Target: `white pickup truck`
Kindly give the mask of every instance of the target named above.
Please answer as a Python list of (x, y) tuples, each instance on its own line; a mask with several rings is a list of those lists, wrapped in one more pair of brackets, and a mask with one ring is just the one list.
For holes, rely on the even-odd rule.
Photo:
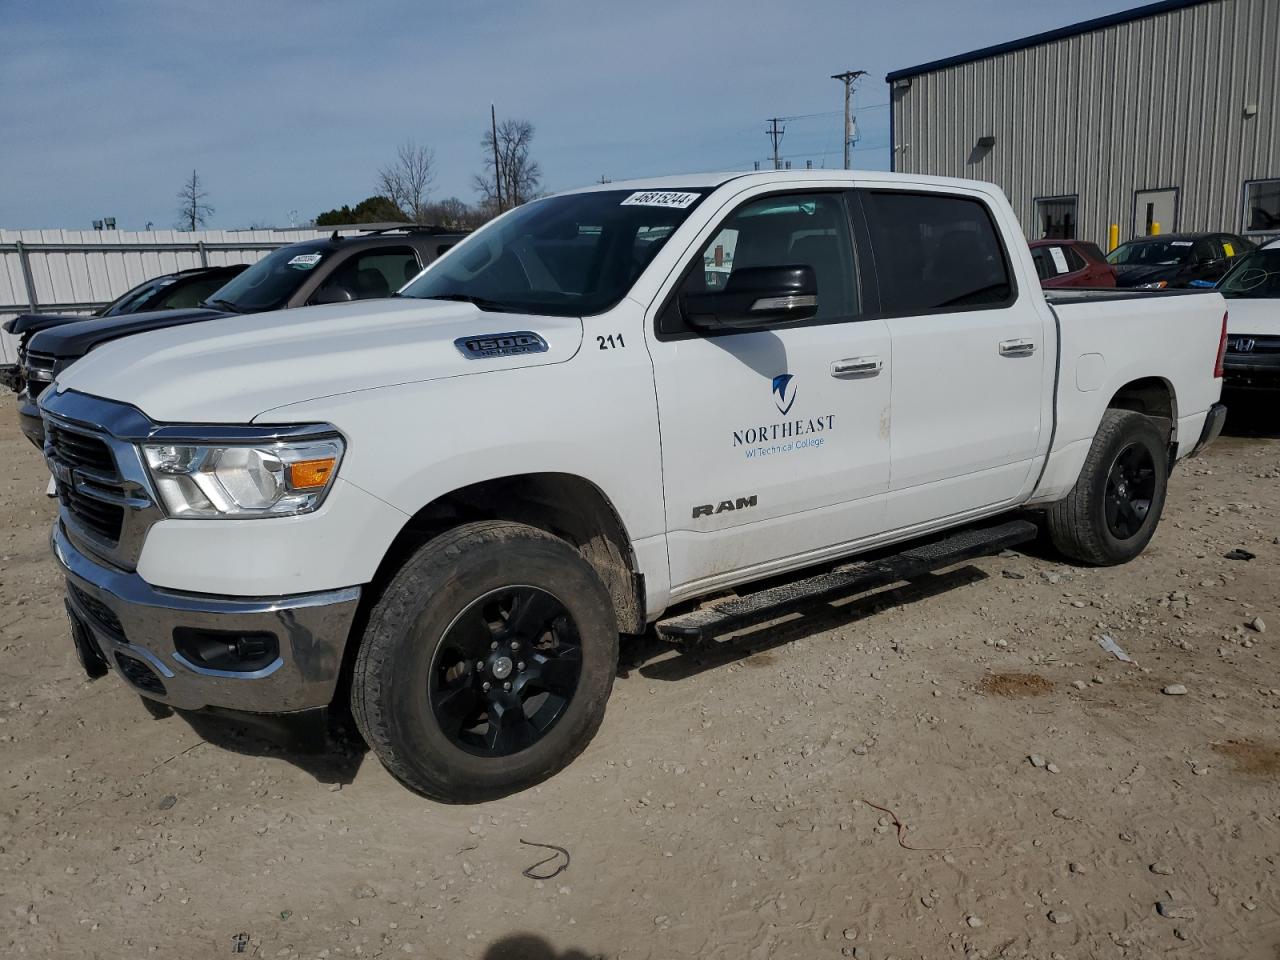
[(178, 707), (280, 712), (349, 705), (370, 746), (400, 781), (430, 797), (461, 802), (505, 794), (546, 778), (582, 751), (601, 721), (616, 669), (619, 635), (646, 632), (688, 643), (772, 619), (808, 599), (875, 587), (1031, 538), (1041, 517), (1061, 551), (1086, 564), (1127, 562), (1148, 544), (1161, 513), (1172, 463), (1209, 443), (1219, 430), (1225, 303), (1219, 293), (1085, 295), (1047, 302), (1016, 219), (1000, 190), (984, 183), (876, 173), (779, 172), (678, 177), (595, 187), (530, 202), (491, 222), (426, 269), (393, 299), (293, 309), (272, 319), (232, 317), (106, 343), (62, 373), (40, 401), (60, 509), (51, 540), (66, 577), (75, 644), (91, 676), (114, 668), (140, 695)]

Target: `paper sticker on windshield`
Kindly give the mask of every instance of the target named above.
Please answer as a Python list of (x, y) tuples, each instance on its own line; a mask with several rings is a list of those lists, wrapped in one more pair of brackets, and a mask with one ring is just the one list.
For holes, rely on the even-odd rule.
[(1233, 246), (1230, 242), (1223, 241), (1222, 246), (1227, 257), (1235, 257), (1235, 252)]
[(1181, 247), (1186, 246), (1192, 246), (1194, 242), (1190, 241), (1170, 241), (1170, 246), (1177, 246)]
[(620, 205), (637, 205), (681, 209), (687, 208), (699, 199), (700, 195), (696, 193), (671, 191), (639, 191), (632, 194), (622, 201)]
[(1070, 272), (1065, 257), (1061, 248), (1055, 246), (1050, 248), (1050, 253), (1055, 265), (1057, 273), (1065, 273)]
[(308, 270), (314, 267), (322, 258), (321, 254), (316, 253), (308, 254), (298, 255), (289, 260), (287, 265), (299, 270)]

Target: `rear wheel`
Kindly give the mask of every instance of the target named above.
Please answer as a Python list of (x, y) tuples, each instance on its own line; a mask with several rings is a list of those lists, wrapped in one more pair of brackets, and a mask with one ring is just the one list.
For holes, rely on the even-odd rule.
[(502, 521), (488, 521), (462, 526), (422, 546), (398, 572), (373, 610), (354, 669), (352, 710), (362, 734), (390, 772), (417, 792), (447, 802), (471, 802), (502, 796), (541, 781), (569, 763), (586, 746), (600, 724), (616, 668), (618, 635), (610, 596), (595, 571), (570, 544), (534, 527)]
[(1049, 531), (1056, 547), (1071, 558), (1095, 565), (1112, 565), (1126, 562), (1141, 553), (1155, 532), (1165, 501), (1168, 473), (1168, 449), (1160, 432), (1149, 418), (1133, 411), (1108, 410), (1104, 416), (1076, 484), (1066, 498), (1053, 505), (1048, 512)]

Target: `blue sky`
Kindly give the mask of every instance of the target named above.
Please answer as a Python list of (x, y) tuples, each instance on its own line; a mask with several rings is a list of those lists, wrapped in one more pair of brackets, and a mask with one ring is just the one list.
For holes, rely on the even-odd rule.
[(491, 100), (501, 116), (527, 117), (536, 127), (534, 150), (550, 192), (594, 181), (678, 172), (746, 168), (768, 156), (766, 117), (806, 115), (788, 122), (781, 153), (796, 165), (840, 166), (840, 85), (828, 76), (853, 67), (870, 71), (858, 92), (860, 139), (853, 165), (887, 169), (889, 149), (886, 72), (1138, 5), (1124, 0), (843, 0), (606, 3), (540, 0), (518, 3), (355, 0), (295, 2), (224, 0), (0, 0), (0, 228), (88, 228), (93, 218), (115, 215), (122, 230), (174, 226), (179, 186), (193, 167), (199, 170), (216, 209), (209, 226), (284, 225), (372, 194), (377, 170), (407, 137), (435, 148), (438, 172), (433, 194), (471, 200)]

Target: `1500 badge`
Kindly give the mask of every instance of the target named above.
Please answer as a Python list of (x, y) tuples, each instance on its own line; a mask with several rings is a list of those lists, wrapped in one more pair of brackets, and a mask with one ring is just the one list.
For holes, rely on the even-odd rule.
[(455, 345), (466, 358), (478, 359), (547, 352), (549, 348), (545, 340), (538, 334), (530, 331), (515, 331), (460, 338), (454, 341)]
[(747, 497), (738, 497), (736, 501), (726, 500), (722, 501), (717, 504), (706, 504), (693, 507), (692, 512), (692, 518), (704, 517), (726, 512), (751, 508), (757, 506), (757, 495), (751, 495)]

